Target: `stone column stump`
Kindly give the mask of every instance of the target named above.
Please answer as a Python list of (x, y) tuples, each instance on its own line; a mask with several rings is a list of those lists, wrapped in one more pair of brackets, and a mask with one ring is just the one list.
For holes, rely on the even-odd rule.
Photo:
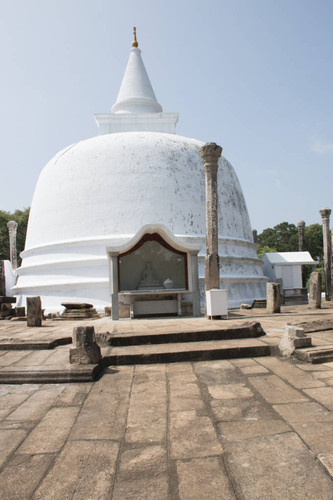
[(321, 273), (319, 272), (312, 272), (310, 276), (309, 300), (309, 304), (310, 308), (314, 309), (321, 308), (321, 296), (322, 280)]
[(267, 302), (266, 309), (268, 313), (280, 313), (280, 306), (281, 302), (280, 293), (280, 285), (277, 283), (267, 283)]
[(42, 326), (42, 310), (41, 299), (38, 295), (37, 297), (27, 297), (27, 326), (32, 327), (38, 327)]
[(311, 347), (312, 343), (311, 337), (305, 337), (304, 333), (304, 329), (296, 326), (287, 324), (285, 327), (283, 336), (282, 337), (279, 346), (280, 351), (282, 355), (287, 357), (291, 356), (295, 349), (300, 348)]
[(101, 352), (100, 348), (96, 342), (95, 331), (93, 326), (80, 326), (78, 327), (74, 327), (73, 332), (73, 341), (74, 347), (70, 349), (70, 356), (69, 356), (71, 364), (96, 364), (100, 362), (102, 358)]

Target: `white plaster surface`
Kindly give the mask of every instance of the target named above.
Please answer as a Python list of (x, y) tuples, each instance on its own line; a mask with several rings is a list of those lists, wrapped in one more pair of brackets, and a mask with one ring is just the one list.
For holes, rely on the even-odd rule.
[[(199, 278), (202, 298), (203, 292), (205, 244), (205, 182), (203, 164), (198, 151), (204, 142), (175, 135), (151, 132), (128, 132), (103, 135), (72, 145), (57, 154), (42, 171), (36, 187), (32, 203), (22, 267), (18, 271), (19, 276), (15, 294), (23, 296), (41, 295), (45, 310), (59, 310), (60, 303), (66, 300), (92, 302), (99, 310), (110, 303), (106, 247), (122, 246), (145, 225), (161, 224), (187, 244), (203, 246), (199, 256)], [(253, 299), (265, 297), (265, 279), (262, 272), (262, 263), (257, 257), (245, 201), (236, 175), (230, 163), (224, 157), (219, 160), (218, 180), (219, 188), (219, 252), (221, 259), (221, 287), (228, 291), (228, 305), (235, 307), (245, 302), (250, 303)]]

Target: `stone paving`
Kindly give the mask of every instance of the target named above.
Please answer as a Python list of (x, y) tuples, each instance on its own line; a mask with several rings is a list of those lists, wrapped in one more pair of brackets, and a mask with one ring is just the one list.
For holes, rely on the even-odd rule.
[[(333, 362), (315, 365), (274, 357), (259, 357), (242, 359), (112, 367), (107, 368), (102, 378), (95, 383), (26, 385), (0, 385), (0, 500), (29, 499), (195, 500), (236, 499), (333, 499)], [(56, 355), (61, 363), (68, 354), (68, 345), (49, 351), (0, 351), (0, 363), (32, 362), (45, 363)], [(272, 342), (279, 338), (287, 316), (300, 321), (312, 312), (300, 308), (296, 314), (270, 317), (260, 312), (255, 316), (264, 326)], [(318, 343), (332, 343), (333, 333), (328, 331), (313, 335)], [(0, 338), (8, 338), (8, 331), (15, 337), (12, 325), (2, 322)], [(158, 327), (158, 322), (140, 322), (140, 328)], [(72, 324), (63, 323), (56, 328), (73, 328)], [(332, 310), (321, 311), (324, 316), (332, 314)], [(162, 328), (177, 320), (167, 320)], [(126, 323), (119, 321), (118, 330)]]

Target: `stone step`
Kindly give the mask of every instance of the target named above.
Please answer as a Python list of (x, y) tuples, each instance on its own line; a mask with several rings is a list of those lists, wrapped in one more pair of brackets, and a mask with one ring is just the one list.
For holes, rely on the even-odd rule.
[(333, 361), (333, 345), (329, 346), (321, 347), (308, 348), (294, 350), (293, 356), (302, 361), (314, 364), (324, 363)]
[(72, 337), (60, 337), (53, 340), (30, 340), (32, 339), (24, 340), (1, 339), (0, 344), (0, 350), (42, 350), (53, 349), (58, 346), (70, 344), (72, 343)]
[(256, 338), (265, 335), (260, 323), (255, 322), (243, 324), (237, 327), (228, 328), (228, 327), (215, 328), (210, 330), (203, 330), (181, 331), (172, 333), (168, 332), (164, 333), (163, 332), (144, 334), (127, 334), (115, 335), (108, 333), (96, 333), (96, 340), (100, 345), (123, 346), (129, 346), (155, 344), (161, 344), (178, 343), (223, 340), (229, 339)]
[(271, 347), (258, 339), (248, 339), (223, 340), (166, 344), (143, 345), (102, 348), (103, 362), (104, 366), (119, 365), (145, 364), (178, 362), (189, 361), (201, 361), (217, 359), (225, 359), (264, 356), (270, 356), (271, 352)]
[(102, 364), (90, 365), (69, 365), (45, 366), (9, 366), (0, 368), (0, 383), (5, 384), (27, 384), (25, 383), (38, 384), (50, 383), (89, 382), (94, 381), (98, 379), (103, 368)]

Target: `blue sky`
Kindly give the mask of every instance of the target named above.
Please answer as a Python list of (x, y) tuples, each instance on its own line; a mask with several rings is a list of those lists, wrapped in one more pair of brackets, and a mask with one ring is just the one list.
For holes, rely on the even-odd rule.
[(259, 231), (285, 220), (296, 224), (301, 218), (308, 224), (320, 222), (319, 208), (333, 206), (333, 0), (121, 0), (1, 0), (0, 34), (1, 60), (0, 97), (1, 176), (0, 191), (0, 209), (9, 210), (30, 206), (35, 185), (42, 168), (57, 151), (74, 142), (97, 135), (93, 113), (108, 112), (115, 101), (127, 62), (132, 39), (132, 26), (136, 26), (142, 56), (157, 98), (166, 112), (180, 112), (177, 134), (221, 144), (226, 157), (233, 164), (242, 186), (253, 227)]

